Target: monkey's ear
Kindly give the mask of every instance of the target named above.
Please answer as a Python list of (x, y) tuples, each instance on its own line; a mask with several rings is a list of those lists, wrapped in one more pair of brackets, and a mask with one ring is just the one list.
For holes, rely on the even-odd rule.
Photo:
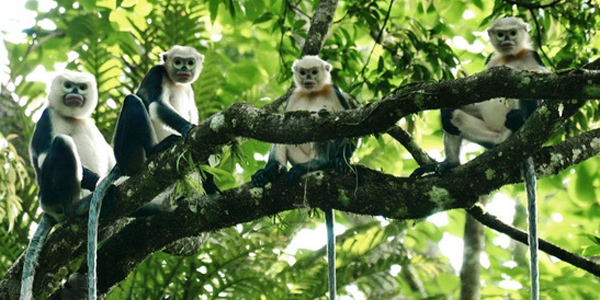
[(297, 65), (299, 61), (298, 59), (294, 61), (291, 69), (292, 69), (293, 72), (296, 72), (297, 70)]
[(330, 63), (326, 62), (325, 63), (325, 67), (324, 65), (325, 70), (329, 72), (330, 70), (331, 72), (332, 66)]
[(168, 58), (168, 57), (167, 53), (162, 53), (160, 56), (163, 62), (166, 62)]
[(203, 62), (205, 57), (203, 54), (199, 54), (199, 57), (198, 58), (200, 62)]

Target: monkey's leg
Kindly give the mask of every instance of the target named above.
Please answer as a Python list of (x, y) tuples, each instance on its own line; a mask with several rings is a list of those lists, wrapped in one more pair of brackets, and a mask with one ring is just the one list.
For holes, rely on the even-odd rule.
[(531, 289), (531, 299), (535, 300), (539, 299), (539, 278), (538, 241), (537, 218), (536, 191), (536, 179), (533, 159), (530, 156), (525, 162), (524, 173), (528, 204), (527, 206), (528, 216), (529, 247), (530, 253), (530, 267)]
[(334, 300), (336, 296), (336, 261), (335, 244), (334, 221), (334, 214), (333, 209), (325, 209), (324, 212), (325, 212), (327, 235), (327, 244), (328, 266), (328, 277), (329, 295), (329, 299)]
[(259, 170), (251, 176), (251, 180), (254, 185), (258, 187), (263, 187), (267, 184), (273, 181), (281, 174), (286, 172), (284, 165), (287, 163), (286, 146), (281, 144), (272, 144), (269, 151), (269, 156), (268, 161), (265, 168)]
[(44, 214), (30, 242), (25, 255), (22, 275), (20, 296), (20, 300), (29, 300), (33, 299), (33, 284), (35, 273), (35, 268), (37, 264), (37, 260), (43, 246), (50, 231), (56, 222), (48, 215)]
[(459, 158), (461, 145), (462, 141), (462, 137), (458, 135), (451, 134), (445, 131), (443, 136), (444, 144), (445, 160), (440, 163), (437, 162), (421, 166), (411, 173), (410, 177), (418, 177), (425, 174), (429, 173), (433, 173), (442, 174), (448, 170), (459, 165), (460, 163)]
[(488, 129), (487, 125), (484, 121), (458, 109), (453, 112), (452, 123), (460, 130), (462, 137), (468, 140), (479, 144), (488, 147), (499, 144), (503, 138), (500, 132)]
[(78, 157), (77, 148), (70, 136), (59, 135), (54, 138), (41, 167), (40, 178), (39, 183), (40, 187), (40, 201), (43, 209), (51, 216), (60, 221), (63, 217), (85, 213), (86, 211), (81, 212), (75, 207), (75, 203), (79, 200), (81, 188), (82, 174), (82, 167)]
[(147, 159), (153, 152), (154, 147), (157, 145), (157, 139), (150, 118), (142, 100), (137, 95), (131, 94), (126, 97), (118, 120), (113, 143), (114, 145), (114, 152), (117, 163), (125, 175), (133, 175), (140, 171), (145, 165)]

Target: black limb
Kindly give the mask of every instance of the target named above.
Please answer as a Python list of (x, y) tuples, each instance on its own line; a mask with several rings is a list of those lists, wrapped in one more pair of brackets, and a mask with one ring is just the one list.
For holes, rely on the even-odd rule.
[(84, 167), (83, 170), (83, 178), (81, 182), (81, 187), (90, 191), (94, 191), (97, 183), (98, 183), (99, 179), (99, 175), (92, 171)]
[(301, 176), (311, 171), (322, 169), (324, 167), (328, 166), (329, 161), (325, 158), (321, 157), (305, 163), (297, 164), (293, 165), (289, 171), (287, 175), (287, 184), (292, 184), (296, 182)]
[(441, 175), (448, 171), (449, 170), (457, 166), (457, 165), (451, 163), (447, 161), (442, 161), (444, 162), (427, 164), (421, 166), (411, 173), (410, 177), (419, 177), (428, 174), (434, 174)]
[(87, 278), (85, 274), (79, 273), (72, 273), (68, 278), (61, 288), (60, 295), (60, 300), (78, 300), (87, 299), (88, 296), (87, 291)]
[(451, 122), (454, 109), (442, 109), (441, 111), (441, 115), (442, 127), (444, 131), (452, 135), (460, 135), (461, 131)]
[(148, 158), (152, 158), (168, 149), (175, 143), (180, 140), (181, 137), (177, 135), (174, 134), (167, 137), (161, 141), (153, 147), (148, 155)]
[(50, 209), (52, 213), (60, 215), (69, 213), (75, 202), (79, 199), (81, 188), (81, 184), (76, 173), (82, 171), (77, 168), (81, 168), (73, 142), (69, 137), (59, 135), (54, 139), (41, 167), (40, 182), (40, 200), (44, 207)]
[(328, 151), (331, 155), (330, 159), (332, 166), (339, 171), (344, 172), (351, 170), (350, 159), (354, 152), (356, 148), (356, 146), (354, 142), (350, 140), (338, 140), (327, 143), (331, 149)]
[(116, 161), (124, 175), (133, 175), (140, 171), (144, 167), (148, 157), (157, 143), (156, 138), (148, 112), (142, 100), (136, 95), (131, 94), (126, 97), (118, 120), (113, 144)]
[(275, 180), (280, 174), (284, 172), (284, 168), (275, 160), (269, 160), (264, 168), (259, 170), (251, 176), (251, 180), (254, 185), (258, 187), (263, 187), (267, 184)]
[(335, 299), (336, 295), (336, 261), (335, 244), (334, 222), (334, 218), (333, 209), (325, 209), (326, 228), (327, 230), (327, 245), (328, 267), (328, 277), (329, 295), (329, 299)]
[(509, 129), (514, 132), (518, 130), (521, 126), (522, 127), (526, 120), (521, 110), (511, 110), (506, 116), (505, 127)]
[(221, 193), (221, 191), (216, 184), (214, 179), (214, 175), (208, 172), (204, 172), (205, 177), (202, 184), (205, 192), (210, 195), (210, 194), (214, 194)]

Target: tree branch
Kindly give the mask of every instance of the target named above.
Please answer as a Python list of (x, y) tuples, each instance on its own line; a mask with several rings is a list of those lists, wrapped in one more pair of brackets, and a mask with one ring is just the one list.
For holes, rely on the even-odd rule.
[(547, 8), (552, 7), (563, 1), (561, 0), (555, 0), (550, 3), (546, 4), (536, 3), (529, 3), (513, 0), (504, 0), (506, 3), (529, 9), (543, 9)]
[[(600, 277), (600, 265), (588, 259), (570, 252), (560, 247), (542, 239), (539, 239), (539, 249), (562, 260), (563, 261), (587, 271), (599, 277)], [(509, 236), (513, 239), (528, 245), (528, 233), (504, 223), (495, 217), (495, 216), (488, 214), (481, 206), (477, 205), (467, 210), (471, 216), (483, 224)]]

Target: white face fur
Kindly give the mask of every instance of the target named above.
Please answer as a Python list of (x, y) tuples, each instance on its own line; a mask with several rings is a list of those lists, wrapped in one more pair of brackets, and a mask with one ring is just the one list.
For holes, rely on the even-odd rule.
[(331, 84), (331, 77), (330, 72), (332, 68), (331, 64), (321, 59), (317, 56), (307, 55), (294, 62), (292, 68), (294, 75), (293, 77), (296, 87), (308, 92), (315, 91), (319, 91), (326, 85)]
[(198, 78), (203, 68), (203, 62), (204, 56), (192, 47), (175, 45), (172, 48), (162, 55), (163, 61), (169, 77), (174, 83), (181, 84), (190, 84)]
[(89, 73), (65, 70), (61, 72), (56, 76), (51, 85), (48, 97), (49, 101), (49, 107), (54, 108), (61, 116), (76, 118), (85, 118), (90, 117), (98, 102), (97, 85), (94, 76)]
[(528, 33), (529, 25), (518, 18), (509, 17), (507, 18), (499, 19), (487, 30), (489, 38), (497, 53), (504, 55), (515, 55), (525, 48), (530, 48), (530, 42)]

